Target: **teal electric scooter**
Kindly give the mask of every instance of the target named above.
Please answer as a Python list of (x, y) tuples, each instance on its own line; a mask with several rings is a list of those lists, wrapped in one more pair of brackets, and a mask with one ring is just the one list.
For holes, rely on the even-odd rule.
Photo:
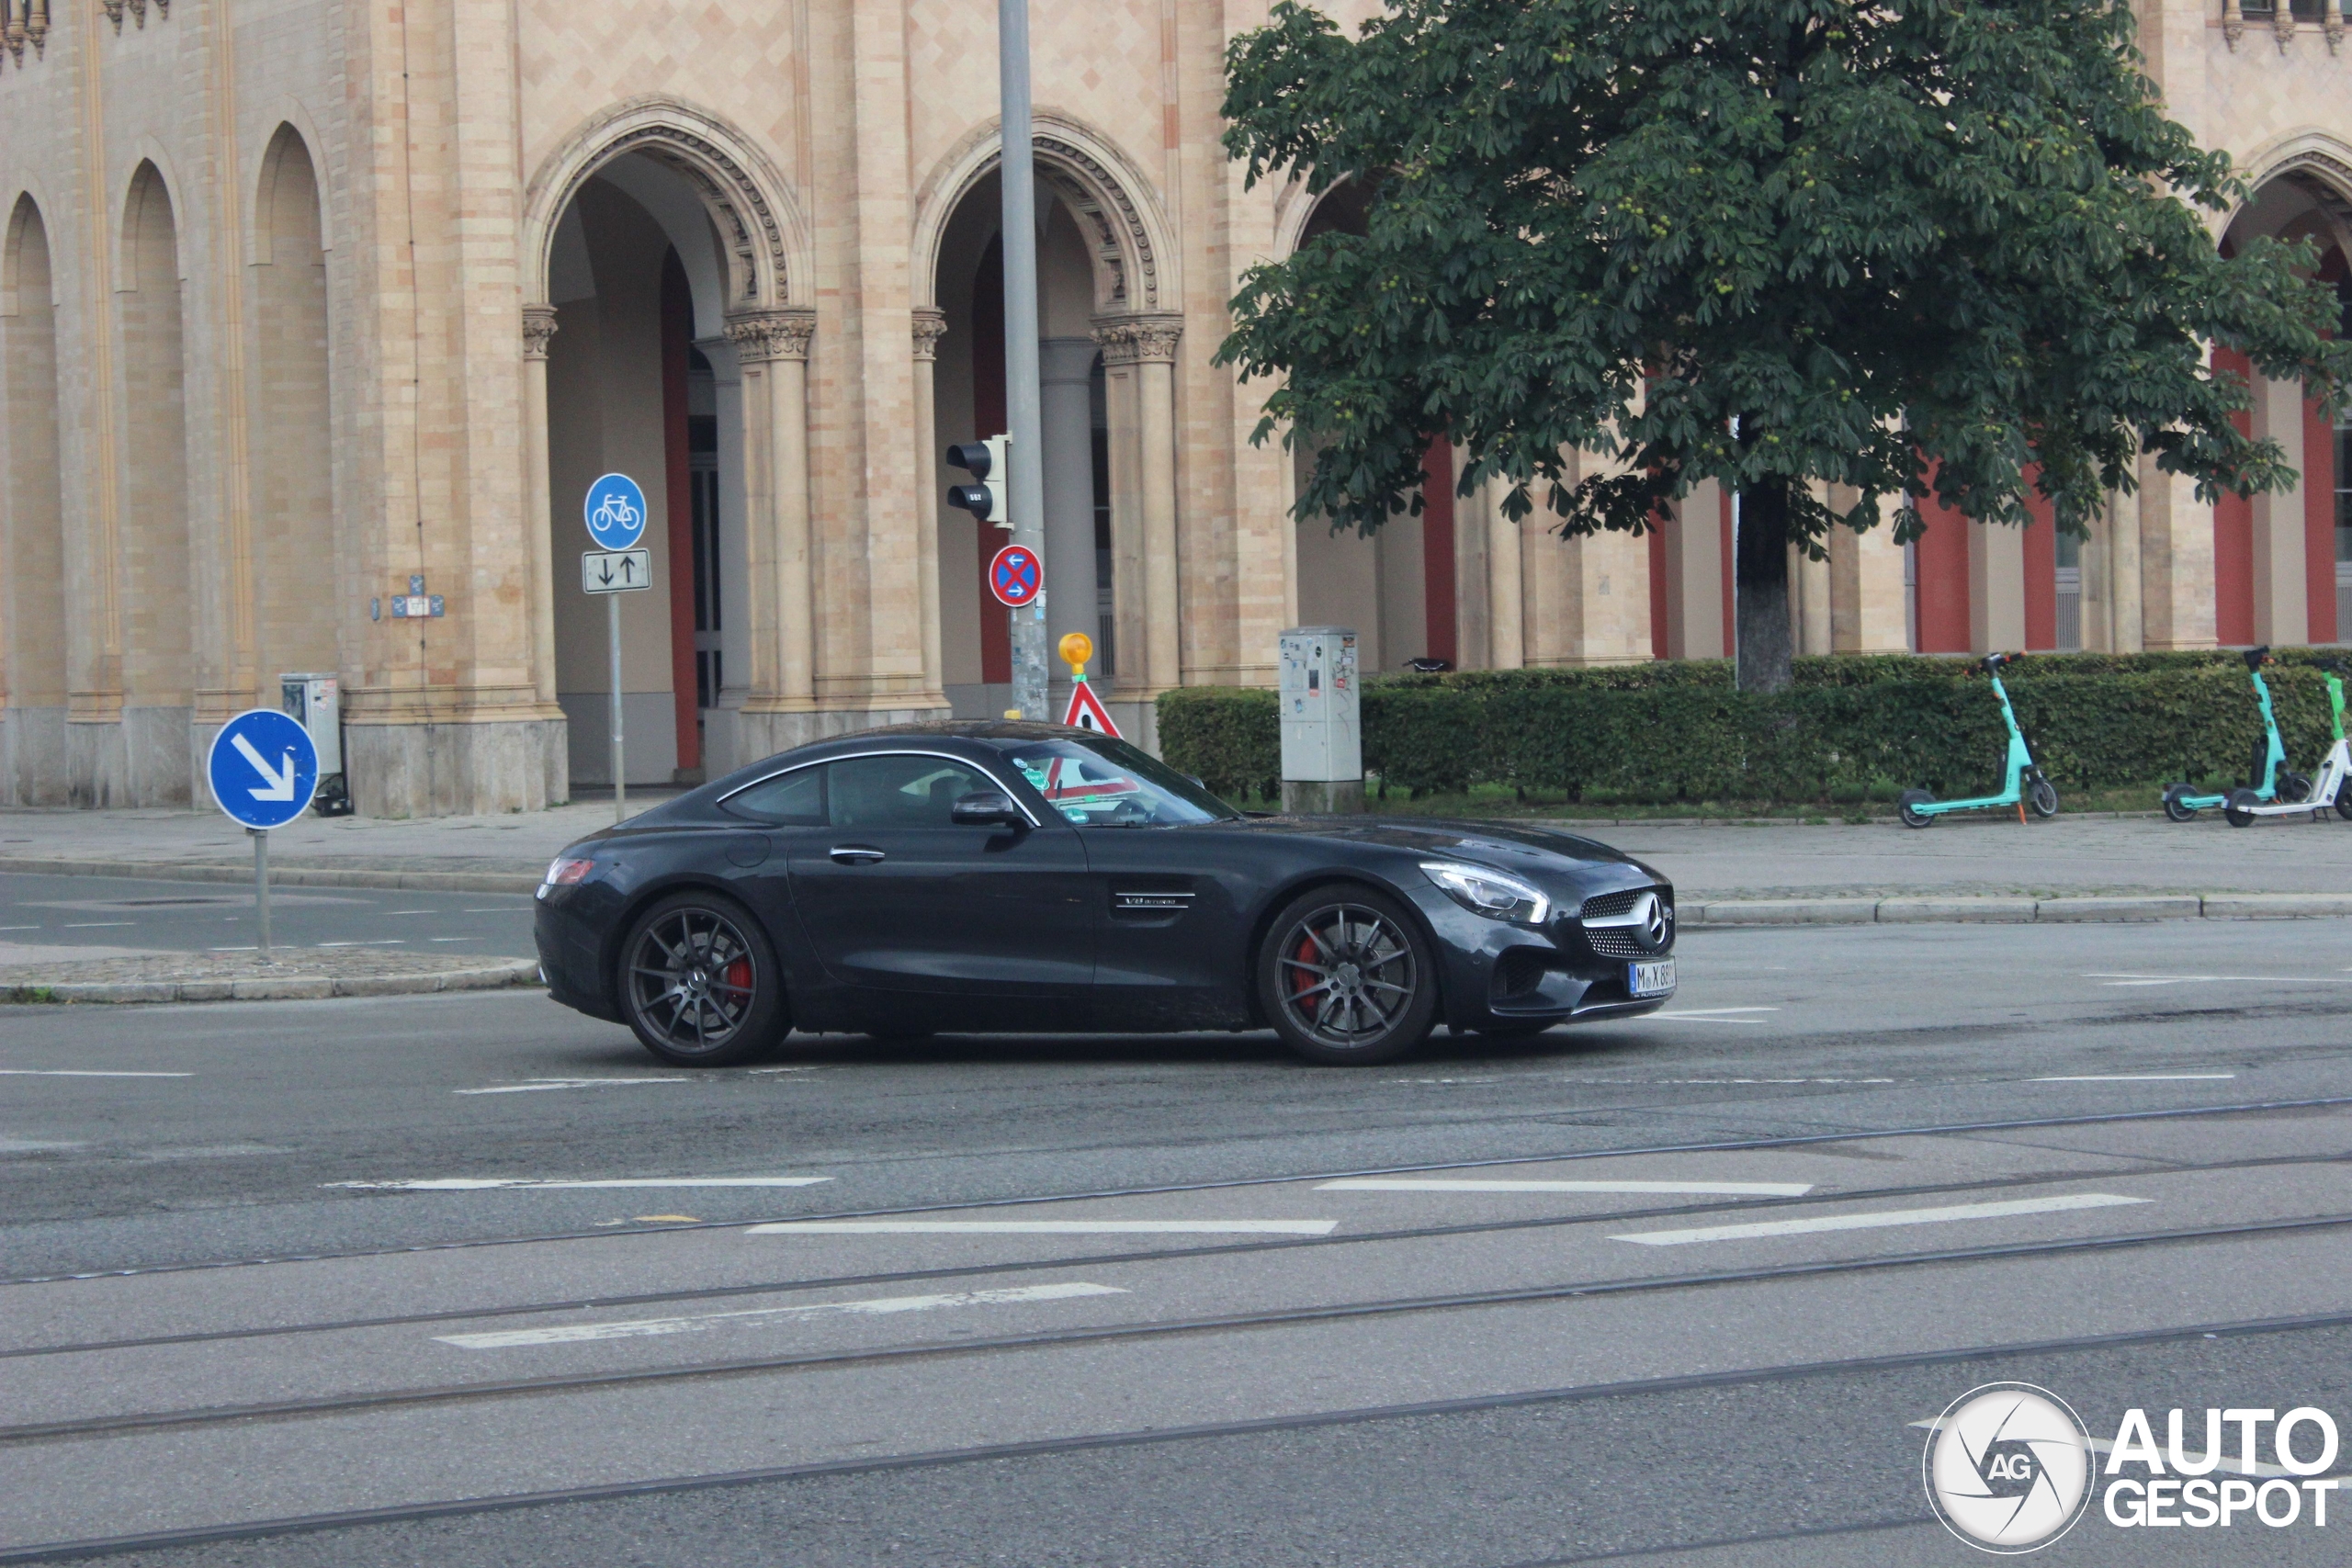
[(2261, 668), (2271, 660), (2268, 646), (2249, 649), (2241, 656), (2247, 667), (2263, 721), (2264, 736), (2254, 744), (2246, 787), (2199, 795), (2186, 781), (2171, 784), (2162, 795), (2165, 815), (2176, 823), (2191, 821), (2203, 808), (2226, 807), (2235, 795), (2250, 792), (2257, 803), (2301, 802), (2310, 798), (2311, 780), (2288, 769), (2285, 750), (2276, 722), (2271, 698)]
[(2352, 780), (2352, 745), (2347, 744), (2345, 728), (2346, 701), (2344, 683), (2338, 666), (2329, 666), (2324, 675), (2332, 710), (2333, 742), (2314, 782), (2306, 791), (2290, 798), (2282, 781), (2279, 800), (2264, 805), (2251, 789), (2238, 789), (2223, 807), (2225, 818), (2234, 827), (2249, 826), (2256, 818), (2289, 815), (2307, 810), (2315, 821), (2331, 805), (2339, 816), (2352, 820), (2352, 787), (2347, 787), (2347, 780)]
[(2009, 658), (1996, 653), (1985, 655), (1982, 664), (1999, 702), (2008, 733), (2005, 788), (1996, 795), (1938, 803), (1931, 793), (1921, 788), (1904, 792), (1897, 799), (1898, 811), (1905, 827), (1924, 829), (1939, 816), (1952, 812), (2016, 807), (2022, 825), (2029, 807), (2036, 816), (2047, 818), (2059, 811), (2059, 795), (2035, 761), (1998, 674)]

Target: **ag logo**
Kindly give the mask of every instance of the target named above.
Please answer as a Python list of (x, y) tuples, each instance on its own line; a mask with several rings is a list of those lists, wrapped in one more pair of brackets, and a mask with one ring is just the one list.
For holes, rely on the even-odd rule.
[(2091, 1492), (2092, 1459), (2086, 1429), (2068, 1405), (2045, 1390), (2024, 1383), (1994, 1383), (1970, 1391), (1945, 1411), (1929, 1436), (1922, 1461), (1927, 1491), (1939, 1517), (1960, 1540), (1990, 1552), (2014, 1554), (2035, 1551), (2065, 1533), (2083, 1514)]

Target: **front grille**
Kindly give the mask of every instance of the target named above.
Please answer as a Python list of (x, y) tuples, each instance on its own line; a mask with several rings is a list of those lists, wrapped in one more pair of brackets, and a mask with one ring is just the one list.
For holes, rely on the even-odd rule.
[(1631, 889), (1597, 895), (1586, 899), (1579, 909), (1579, 919), (1589, 919), (1623, 914), (1631, 909), (1643, 889)]
[[(1631, 913), (1645, 893), (1655, 893), (1671, 918), (1673, 906), (1671, 890), (1662, 887), (1628, 889), (1599, 894), (1586, 899), (1580, 907), (1577, 917), (1585, 940), (1597, 955), (1611, 958), (1645, 958), (1657, 955), (1642, 945), (1635, 927), (1622, 924), (1594, 925), (1595, 920), (1620, 919)], [(1670, 924), (1666, 949), (1672, 947)]]
[(1631, 928), (1602, 928), (1586, 931), (1587, 938), (1595, 953), (1605, 957), (1632, 958), (1646, 956)]
[(1540, 989), (1546, 971), (1546, 956), (1538, 950), (1521, 948), (1506, 953), (1497, 962), (1493, 975), (1492, 996), (1496, 1003), (1506, 1003), (1524, 998)]

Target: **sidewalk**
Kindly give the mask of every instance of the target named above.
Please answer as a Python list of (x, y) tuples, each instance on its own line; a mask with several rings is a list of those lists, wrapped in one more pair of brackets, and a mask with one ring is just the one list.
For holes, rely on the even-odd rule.
[[(1546, 822), (1635, 854), (1668, 875), (1691, 922), (1840, 923), (1901, 919), (2143, 919), (2352, 912), (2352, 822), (2288, 817), (2233, 829), (2215, 813), (2184, 826), (2161, 819), (2061, 818), (2021, 827), (2012, 816), (1951, 817), (1922, 831), (1887, 821), (1854, 825)], [(556, 852), (612, 820), (608, 801), (579, 803), (542, 813), (399, 821), (306, 817), (271, 835), (272, 881), (293, 885), (529, 893)], [(0, 870), (229, 881), (251, 876), (251, 842), (215, 810), (0, 810)], [(2312, 895), (2301, 902), (2246, 903), (2238, 895)], [(2106, 908), (2083, 900), (2123, 900)]]

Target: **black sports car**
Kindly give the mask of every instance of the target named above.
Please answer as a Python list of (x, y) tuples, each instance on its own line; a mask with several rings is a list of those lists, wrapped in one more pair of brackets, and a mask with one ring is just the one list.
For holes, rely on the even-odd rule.
[(734, 1064), (775, 1046), (790, 1028), (906, 1038), (942, 1032), (1272, 1030), (1303, 1057), (1327, 1064), (1385, 1063), (1416, 1047), (1438, 1023), (1495, 1036), (1532, 1032), (1568, 1019), (1636, 1014), (1655, 1010), (1675, 987), (1673, 891), (1661, 876), (1628, 856), (1569, 834), (1496, 824), (1393, 818), (1245, 816), (1133, 746), (1080, 728), (1007, 721), (939, 723), (879, 729), (799, 748), (711, 783), (565, 850), (538, 890), (536, 942), (555, 998), (593, 1016), (627, 1022), (653, 1054), (678, 1066)]

